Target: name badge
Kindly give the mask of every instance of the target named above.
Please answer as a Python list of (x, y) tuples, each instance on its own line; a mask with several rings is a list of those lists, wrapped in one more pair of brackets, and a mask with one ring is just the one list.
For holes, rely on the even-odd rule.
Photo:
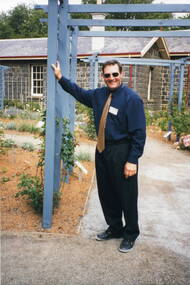
[(109, 112), (115, 115), (117, 115), (118, 111), (119, 110), (115, 108), (111, 106), (110, 105)]

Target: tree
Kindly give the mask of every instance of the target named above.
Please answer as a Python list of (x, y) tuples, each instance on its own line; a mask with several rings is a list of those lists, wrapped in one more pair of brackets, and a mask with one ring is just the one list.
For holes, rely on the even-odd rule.
[(45, 18), (47, 17), (44, 11), (40, 10), (35, 10), (30, 8), (25, 5), (18, 5), (12, 10), (7, 14), (3, 13), (0, 14), (0, 38), (2, 39), (13, 38), (23, 38), (42, 37), (46, 37), (47, 35), (47, 23), (41, 23), (40, 20), (41, 18)]

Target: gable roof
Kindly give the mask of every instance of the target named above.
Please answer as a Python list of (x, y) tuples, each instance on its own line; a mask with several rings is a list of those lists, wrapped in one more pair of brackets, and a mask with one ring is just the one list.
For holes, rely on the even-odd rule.
[[(162, 55), (162, 58), (169, 58), (169, 54), (174, 55), (172, 54), (178, 55), (177, 54), (186, 56), (190, 54), (190, 38), (171, 38), (167, 39), (159, 38), (118, 38), (110, 38), (104, 38), (104, 46), (99, 53), (102, 55), (119, 55), (133, 57), (143, 57), (154, 44), (158, 44), (157, 45)], [(0, 59), (12, 60), (21, 59), (47, 59), (47, 38), (28, 38), (26, 39), (8, 39), (0, 40)], [(79, 57), (91, 55), (93, 53), (92, 48), (92, 38), (88, 37), (80, 37), (78, 40), (78, 49), (77, 53)]]

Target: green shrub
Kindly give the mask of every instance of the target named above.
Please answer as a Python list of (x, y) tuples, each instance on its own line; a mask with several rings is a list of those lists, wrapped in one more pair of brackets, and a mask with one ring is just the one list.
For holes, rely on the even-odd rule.
[[(35, 176), (32, 176), (28, 174), (24, 174), (20, 175), (20, 180), (18, 186), (19, 189), (21, 189), (21, 191), (17, 192), (15, 196), (17, 198), (21, 196), (26, 196), (28, 201), (31, 206), (38, 214), (42, 214), (43, 208), (43, 189), (44, 187), (42, 182), (39, 177)], [(58, 207), (60, 199), (60, 191), (59, 193), (55, 192), (53, 196), (53, 208)]]
[(151, 111), (146, 109), (145, 110), (146, 124), (148, 126), (152, 125), (153, 123), (153, 115)]
[(21, 147), (22, 149), (27, 150), (31, 152), (35, 150), (33, 149), (35, 149), (33, 144), (29, 142), (26, 142), (22, 144)]
[(184, 108), (180, 111), (176, 108), (174, 108), (172, 113), (171, 120), (173, 128), (174, 129), (176, 134), (179, 135), (186, 134), (190, 134), (190, 110)]
[(43, 207), (43, 185), (39, 178), (35, 176), (31, 176), (28, 174), (22, 174), (20, 177), (20, 181), (17, 188), (22, 189), (22, 190), (18, 192), (15, 196), (17, 198), (20, 196), (26, 195), (30, 205), (32, 206), (37, 213), (42, 213)]

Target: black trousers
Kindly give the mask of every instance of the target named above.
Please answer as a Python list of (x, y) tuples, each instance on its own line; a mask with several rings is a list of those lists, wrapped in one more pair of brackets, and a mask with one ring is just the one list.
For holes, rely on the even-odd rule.
[[(100, 201), (105, 219), (110, 228), (113, 233), (124, 232), (123, 237), (131, 241), (133, 241), (137, 238), (139, 234), (137, 201), (138, 197), (138, 187), (137, 174), (126, 179), (124, 175), (124, 166), (127, 161), (128, 155), (130, 148), (130, 142), (127, 141), (113, 144), (108, 144), (105, 149), (101, 154), (96, 150), (95, 160), (98, 191)], [(124, 217), (125, 224), (123, 227), (122, 214)]]

